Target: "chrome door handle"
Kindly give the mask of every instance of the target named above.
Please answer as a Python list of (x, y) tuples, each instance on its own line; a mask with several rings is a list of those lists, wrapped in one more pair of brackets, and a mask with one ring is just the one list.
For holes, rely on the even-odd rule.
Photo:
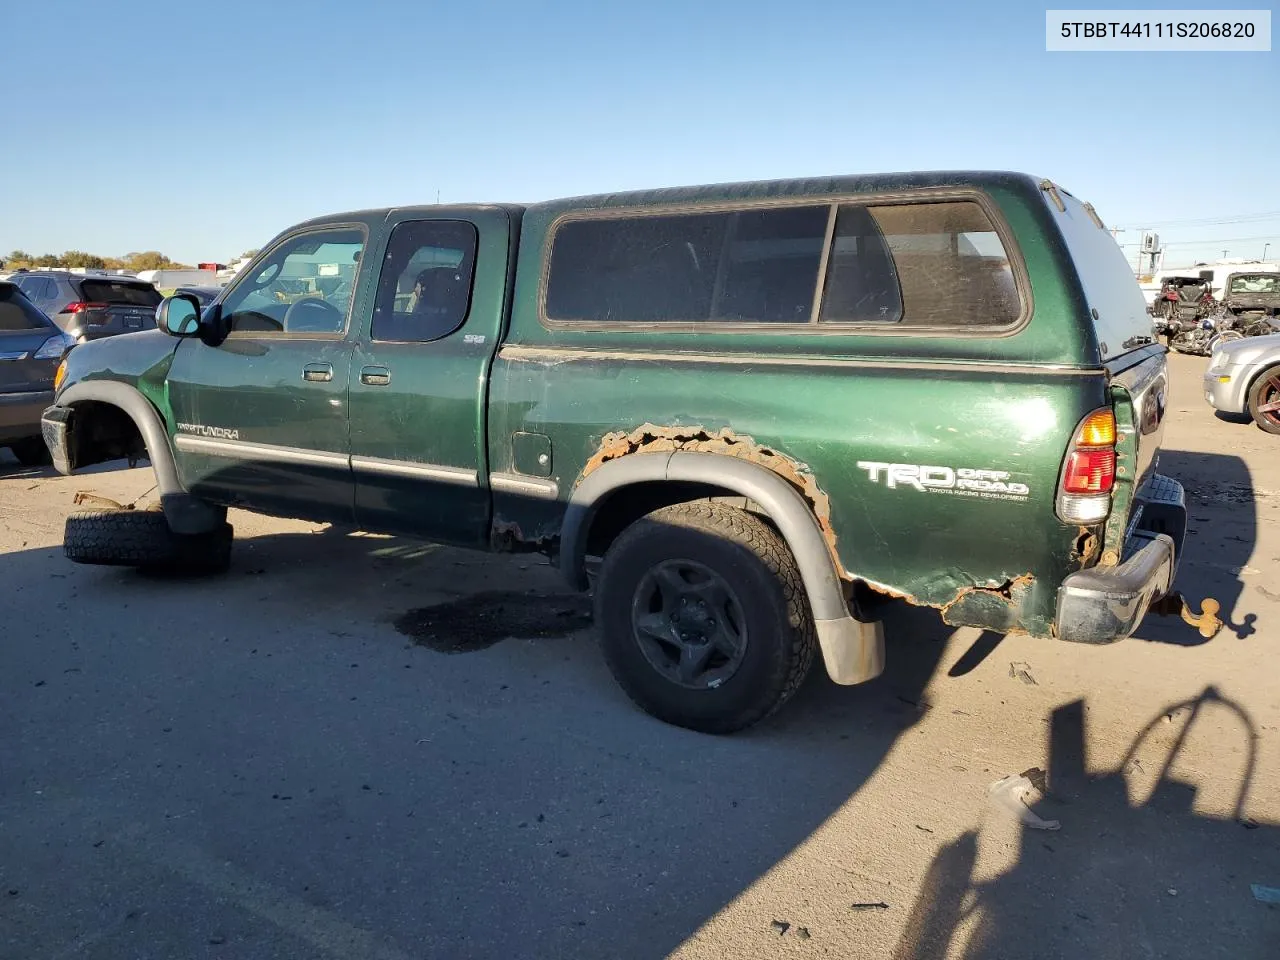
[(333, 376), (333, 369), (331, 364), (327, 363), (310, 363), (304, 366), (303, 375), (303, 379), (307, 381), (318, 382), (328, 382), (332, 380)]
[(388, 368), (381, 366), (366, 366), (361, 369), (360, 376), (360, 381), (364, 384), (374, 386), (383, 386), (388, 385), (391, 381), (391, 373)]

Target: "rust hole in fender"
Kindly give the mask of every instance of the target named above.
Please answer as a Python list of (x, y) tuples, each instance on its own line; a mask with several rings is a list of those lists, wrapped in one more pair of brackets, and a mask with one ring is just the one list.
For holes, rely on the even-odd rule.
[(774, 450), (756, 443), (750, 436), (737, 434), (727, 427), (714, 432), (695, 425), (666, 427), (647, 423), (629, 432), (620, 431), (607, 434), (603, 437), (595, 453), (586, 463), (579, 482), (607, 462), (631, 454), (642, 452), (695, 451), (731, 456), (764, 466), (788, 481), (805, 498), (817, 519), (828, 548), (840, 571), (847, 576), (840, 562), (836, 544), (836, 535), (831, 523), (829, 497), (820, 487), (807, 465)]

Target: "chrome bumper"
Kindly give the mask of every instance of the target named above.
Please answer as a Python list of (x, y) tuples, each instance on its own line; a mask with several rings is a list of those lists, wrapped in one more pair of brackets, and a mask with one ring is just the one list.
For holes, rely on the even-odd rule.
[(1135, 632), (1151, 604), (1170, 591), (1175, 578), (1186, 531), (1186, 507), (1182, 485), (1170, 478), (1155, 474), (1138, 493), (1133, 510), (1140, 511), (1135, 528), (1126, 542), (1123, 561), (1114, 567), (1094, 567), (1069, 575), (1059, 590), (1057, 603), (1056, 634), (1060, 640), (1097, 644), (1111, 643), (1129, 637)]
[(60, 474), (71, 475), (72, 470), (68, 446), (68, 429), (72, 411), (68, 408), (53, 406), (44, 410), (40, 422), (43, 439), (51, 454), (53, 465)]

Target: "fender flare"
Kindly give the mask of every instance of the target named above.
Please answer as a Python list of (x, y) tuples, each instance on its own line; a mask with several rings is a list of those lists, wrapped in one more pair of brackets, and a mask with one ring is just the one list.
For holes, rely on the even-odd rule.
[(180, 479), (165, 425), (159, 413), (146, 397), (132, 385), (115, 381), (90, 380), (76, 383), (67, 387), (56, 399), (56, 407), (71, 409), (77, 404), (88, 401), (100, 402), (116, 407), (130, 417), (141, 435), (155, 475), (162, 508), (172, 530), (180, 534), (198, 534), (213, 530), (225, 520), (225, 510), (188, 494)]
[(807, 502), (791, 484), (764, 466), (736, 458), (715, 454), (680, 450), (660, 453), (636, 453), (607, 462), (582, 480), (570, 497), (561, 531), (559, 563), (564, 576), (577, 588), (586, 589), (585, 555), (587, 535), (597, 509), (607, 496), (633, 484), (657, 481), (681, 481), (702, 483), (727, 489), (760, 505), (777, 527), (796, 560), (812, 612), (824, 662), (831, 678), (841, 684), (859, 683), (879, 675), (884, 666), (883, 625), (859, 621), (850, 614), (839, 575), (823, 533)]

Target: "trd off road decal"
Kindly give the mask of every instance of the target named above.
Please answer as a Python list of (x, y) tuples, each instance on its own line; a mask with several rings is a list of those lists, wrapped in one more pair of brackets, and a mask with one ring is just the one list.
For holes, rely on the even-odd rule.
[(857, 467), (866, 471), (871, 482), (882, 483), (889, 488), (907, 487), (923, 492), (1004, 500), (1025, 501), (1030, 493), (1028, 485), (1010, 480), (1011, 474), (1005, 471), (941, 466), (858, 461)]
[(196, 436), (232, 440), (239, 440), (239, 431), (234, 429), (197, 424), (177, 423), (177, 432)]

